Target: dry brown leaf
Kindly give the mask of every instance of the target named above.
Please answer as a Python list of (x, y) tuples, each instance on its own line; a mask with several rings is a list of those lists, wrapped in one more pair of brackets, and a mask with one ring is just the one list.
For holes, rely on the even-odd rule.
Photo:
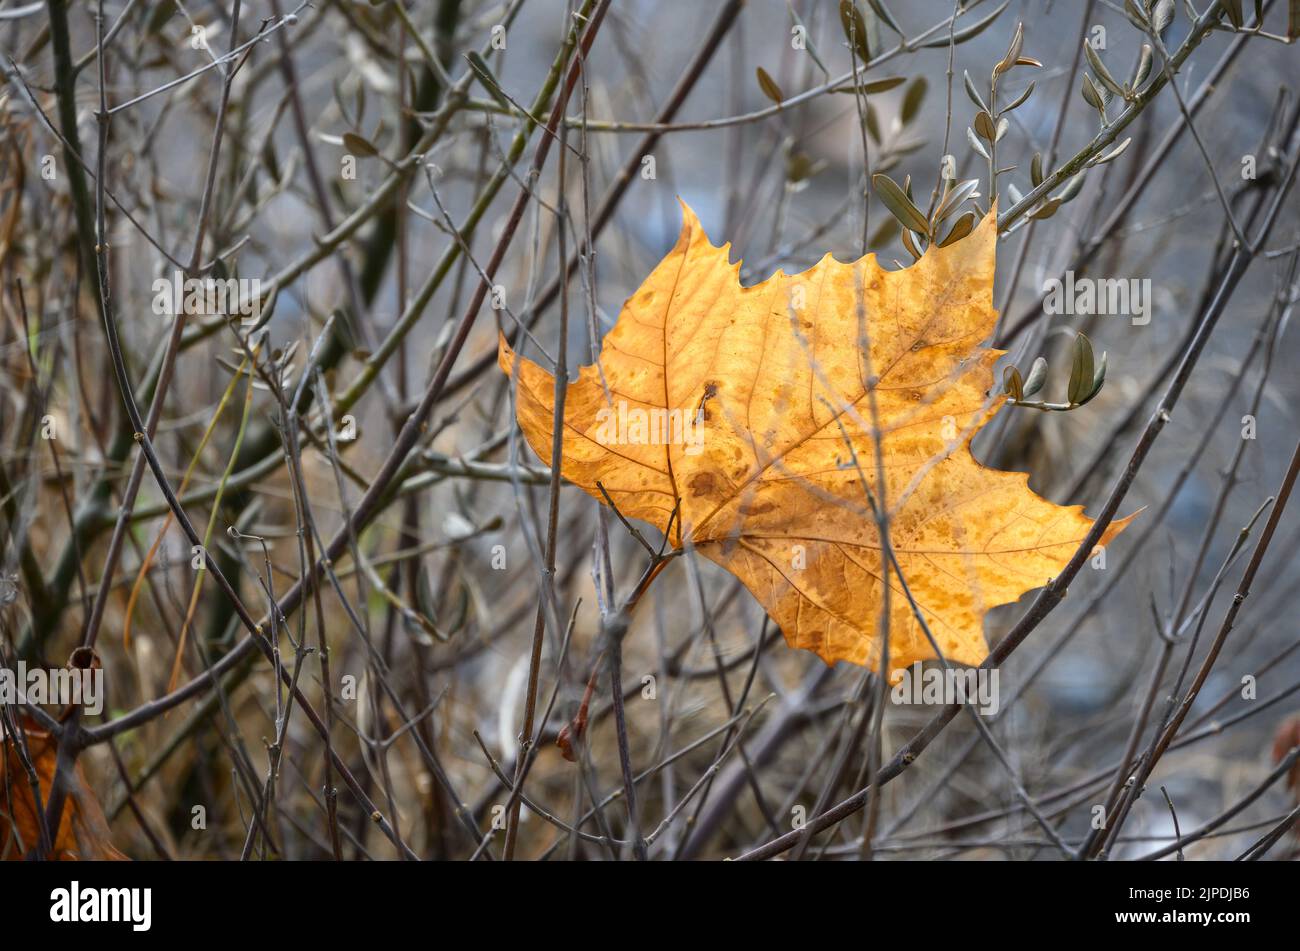
[[(893, 572), (884, 573), (877, 523), (868, 506), (864, 483), (878, 492), (868, 381), (874, 373), (892, 543), (914, 598), (947, 659), (977, 665), (988, 655), (981, 624), (986, 611), (1043, 585), (1065, 565), (1093, 524), (1078, 506), (1057, 506), (1028, 489), (1028, 474), (985, 469), (969, 453), (970, 439), (1000, 407), (991, 369), (1002, 352), (979, 345), (993, 333), (994, 211), (965, 239), (927, 253), (907, 269), (886, 271), (871, 254), (849, 265), (827, 255), (809, 270), (742, 287), (726, 246), (713, 247), (693, 212), (684, 205), (680, 239), (623, 308), (616, 325), (604, 338), (598, 364), (584, 368), (566, 390), (562, 475), (599, 499), (601, 483), (621, 513), (667, 531), (674, 506), (681, 507), (669, 539), (674, 546), (690, 545), (740, 578), (778, 624), (792, 646), (813, 650), (826, 660), (879, 666), (883, 576), (890, 578), (890, 669), (935, 656)], [(514, 353), (502, 336), (498, 362), (517, 382), (517, 416), (527, 440), (543, 461), (550, 461), (554, 402), (553, 375)], [(702, 442), (689, 444), (696, 431), (680, 421), (702, 420)], [(1125, 520), (1109, 526), (1103, 544), (1124, 527)], [(651, 425), (637, 430), (638, 410)]]
[[(74, 771), (69, 792), (54, 842), (51, 857), (58, 860), (126, 860), (125, 856), (110, 843), (106, 818), (78, 763)], [(35, 800), (17, 744), (11, 736), (3, 739), (3, 757), (0, 761), (0, 860), (21, 860), (38, 842), (40, 828)], [(24, 725), (28, 754), (36, 772), (43, 806), (49, 795), (57, 766), (57, 740), (49, 733), (26, 719)]]
[[(1280, 763), (1290, 752), (1293, 747), (1300, 746), (1300, 714), (1295, 714), (1285, 719), (1280, 723), (1275, 732), (1272, 754), (1274, 764)], [(1288, 773), (1286, 785), (1294, 791), (1298, 799), (1300, 799), (1300, 761), (1297, 762)], [(1300, 836), (1300, 826), (1296, 833)]]

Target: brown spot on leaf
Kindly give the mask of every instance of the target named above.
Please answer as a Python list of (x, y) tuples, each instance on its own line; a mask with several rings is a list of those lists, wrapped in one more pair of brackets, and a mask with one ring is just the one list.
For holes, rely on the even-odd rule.
[(715, 476), (711, 473), (707, 472), (701, 472), (692, 477), (688, 484), (688, 486), (693, 495), (701, 497), (709, 496), (715, 492), (717, 483)]

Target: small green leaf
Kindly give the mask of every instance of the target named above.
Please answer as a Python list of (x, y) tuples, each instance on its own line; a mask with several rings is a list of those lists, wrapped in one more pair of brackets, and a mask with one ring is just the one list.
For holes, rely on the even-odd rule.
[(867, 26), (860, 11), (852, 0), (841, 0), (839, 8), (841, 22), (845, 35), (855, 52), (860, 63), (865, 64), (871, 61), (871, 53), (869, 47)]
[(1104, 351), (1095, 371), (1093, 379), (1093, 384), (1092, 389), (1085, 401), (1085, 403), (1093, 399), (1101, 390), (1105, 380), (1107, 368), (1107, 352)]
[(890, 90), (906, 82), (906, 77), (887, 77), (862, 83), (855, 86), (845, 86), (832, 90), (837, 93), (872, 95)]
[(908, 87), (904, 95), (900, 115), (901, 122), (906, 125), (918, 112), (928, 89), (928, 84), (924, 77), (918, 77)]
[(359, 135), (349, 132), (345, 132), (342, 137), (344, 145), (348, 152), (362, 157), (373, 157), (378, 155), (379, 151), (371, 142)]
[(923, 235), (929, 236), (929, 225), (927, 220), (908, 197), (904, 190), (885, 174), (874, 174), (871, 179), (877, 195), (889, 211), (908, 229)]
[(1153, 10), (1152, 19), (1154, 28), (1157, 33), (1162, 35), (1173, 20), (1175, 9), (1174, 0), (1158, 0)]
[(476, 77), (497, 103), (505, 110), (510, 111), (514, 108), (505, 96), (499, 83), (486, 62), (478, 52), (472, 50), (465, 54), (468, 62)]
[(796, 26), (803, 29), (806, 41), (806, 51), (826, 78), (830, 79), (830, 72), (818, 53), (816, 45), (809, 35), (809, 31), (792, 4), (788, 2), (787, 8)]
[(1102, 84), (1115, 95), (1124, 96), (1123, 87), (1116, 81), (1097, 53), (1093, 48), (1090, 42), (1085, 39), (1083, 43), (1083, 48), (1089, 64)]
[(958, 218), (948, 233), (939, 243), (939, 247), (946, 247), (962, 239), (973, 231), (977, 221), (977, 217), (974, 211), (969, 211)]
[(978, 109), (986, 112), (990, 110), (976, 89), (968, 71), (964, 71), (964, 80), (965, 90), (968, 96)]
[(1124, 0), (1125, 4), (1125, 13), (1133, 24), (1140, 30), (1145, 31), (1150, 28), (1150, 24), (1146, 14), (1135, 0)]
[(870, 6), (880, 20), (894, 32), (901, 37), (904, 35), (901, 29), (882, 0), (867, 0)]
[(1127, 148), (1132, 140), (1130, 136), (1117, 146), (1109, 151), (1098, 156), (1088, 163), (1090, 167), (1105, 164), (1120, 156)]
[(757, 80), (762, 93), (778, 105), (783, 102), (785, 98), (780, 88), (767, 72), (761, 66), (756, 69)]
[(1019, 370), (1012, 364), (1003, 369), (1003, 392), (1013, 400), (1019, 403), (1024, 397), (1024, 383)]
[[(954, 31), (951, 39), (952, 45), (957, 45), (978, 36), (992, 24), (1009, 5), (1010, 0), (1005, 1), (983, 19), (970, 26)], [(921, 44), (917, 48), (940, 48), (949, 46), (949, 37), (945, 35), (940, 38)]]
[(901, 232), (901, 237), (903, 245), (914, 260), (918, 260), (922, 257), (922, 253), (917, 247), (911, 231), (905, 228)]
[(1143, 44), (1130, 86), (1133, 91), (1137, 91), (1149, 77), (1153, 62), (1152, 47), (1148, 44)]
[(961, 205), (974, 194), (979, 185), (979, 179), (968, 179), (955, 184), (944, 195), (934, 213), (934, 221), (939, 222), (950, 216), (959, 210)]
[(1023, 44), (1023, 23), (1017, 23), (1011, 42), (1005, 55), (994, 67), (992, 75), (995, 78), (1013, 68), (1019, 58)]
[(1054, 197), (1062, 204), (1070, 201), (1077, 196), (1081, 189), (1085, 178), (1085, 173), (1080, 172), (1068, 180), (1064, 188)]
[(1093, 348), (1088, 338), (1080, 332), (1076, 337), (1072, 349), (1071, 371), (1067, 391), (1067, 399), (1071, 405), (1081, 405), (1089, 398), (1093, 391), (1095, 378)]
[(1045, 220), (1053, 216), (1057, 211), (1063, 202), (1058, 198), (1048, 198), (1038, 205), (1036, 209), (1029, 214), (1029, 218), (1037, 220)]
[(877, 114), (873, 106), (868, 105), (865, 112), (865, 123), (868, 134), (875, 143), (880, 144), (882, 140), (879, 126), (879, 122)]
[(1087, 73), (1084, 73), (1082, 79), (1082, 94), (1085, 101), (1093, 108), (1104, 115), (1105, 106), (1103, 98), (1100, 92)]
[(786, 164), (786, 173), (787, 181), (792, 184), (802, 183), (817, 173), (822, 168), (822, 163), (817, 162), (805, 153), (796, 151), (788, 156)]
[(1024, 382), (1023, 393), (1025, 397), (1031, 397), (1041, 390), (1046, 380), (1048, 365), (1046, 359), (1040, 356), (1033, 362), (1029, 375)]
[(1031, 81), (1022, 93), (1001, 109), (999, 115), (1001, 116), (1013, 111), (1023, 104), (1032, 94), (1035, 88), (1035, 82)]

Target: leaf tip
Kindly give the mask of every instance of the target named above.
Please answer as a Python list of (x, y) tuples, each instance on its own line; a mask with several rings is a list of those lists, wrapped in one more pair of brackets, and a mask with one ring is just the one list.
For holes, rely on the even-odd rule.
[(1099, 542), (1100, 546), (1105, 546), (1123, 531), (1140, 515), (1145, 511), (1146, 506), (1142, 506), (1127, 516), (1112, 520), (1105, 530)]
[(703, 230), (702, 226), (697, 215), (689, 204), (678, 194), (677, 200), (682, 212), (682, 229), (685, 233), (693, 228)]
[(509, 342), (508, 338), (504, 332), (500, 330), (498, 332), (498, 365), (507, 376), (513, 377), (513, 368), (515, 360), (515, 353)]

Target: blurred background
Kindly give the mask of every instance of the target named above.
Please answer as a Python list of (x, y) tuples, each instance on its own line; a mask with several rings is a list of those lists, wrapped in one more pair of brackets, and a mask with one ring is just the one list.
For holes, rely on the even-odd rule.
[[(945, 178), (979, 181), (964, 209), (989, 210), (988, 173), (965, 76), (981, 98), (1019, 27), (1026, 64), (998, 78), (1001, 108), (1028, 92), (997, 143), (999, 213), (1013, 212), (998, 248), (998, 345), (1025, 376), (1037, 356), (1049, 365), (1044, 400), (1063, 400), (1076, 334), (1085, 333), (1109, 369), (1097, 398), (1065, 413), (1006, 406), (974, 443), (985, 465), (1028, 472), (1037, 493), (1097, 515), (1230, 271), (1234, 221), (1254, 236), (1274, 199), (1282, 203), (1119, 510), (1144, 512), (1000, 669), (1001, 710), (988, 721), (1004, 763), (963, 714), (880, 792), (875, 819), (860, 811), (811, 839), (801, 858), (1055, 858), (1062, 852), (1024, 805), (1022, 788), (1071, 849), (1087, 843), (1138, 719), (1141, 752), (1205, 658), (1246, 564), (1238, 536), (1281, 483), (1297, 439), (1294, 303), (1297, 202), (1285, 173), (1293, 155), (1295, 62), (1284, 3), (1191, 35), (1213, 4), (1174, 5), (1161, 42), (1181, 62), (1175, 86), (1106, 107), (1123, 152), (1047, 189), (1067, 199), (1049, 213), (1034, 199), (1034, 154), (1048, 176), (1088, 150), (1108, 128), (1082, 94), (1085, 39), (1123, 85), (1151, 43), (1118, 1), (858, 2), (868, 64), (859, 92), (845, 82), (858, 59), (834, 0), (610, 3), (568, 102), (569, 127), (534, 183), (526, 176), (551, 106), (547, 83), (577, 6), (560, 0), (268, 3), (105, 1), (105, 95), (114, 112), (100, 159), (96, 3), (61, 3), (69, 65), (52, 5), (0, 5), (7, 83), (0, 99), (0, 307), (4, 656), (62, 666), (93, 624), (114, 720), (199, 676), (246, 635), (228, 600), (209, 578), (195, 595), (191, 548), (147, 470), (110, 574), (109, 545), (137, 453), (110, 363), (76, 179), (92, 210), (102, 167), (112, 295), (126, 368), (144, 412), (174, 324), (153, 308), (154, 282), (195, 264), (208, 275), (260, 279), (267, 319), (256, 343), (265, 375), (249, 388), (247, 331), (215, 315), (190, 316), (153, 443), (225, 575), (258, 616), (302, 575), (300, 493), (327, 540), (362, 497), (453, 340), (523, 184), (534, 190), (495, 277), (505, 308), (483, 307), (397, 490), (339, 560), (317, 606), (290, 615), (279, 646), (290, 669), (303, 642), (298, 684), (319, 712), (333, 698), (332, 746), (415, 855), (447, 859), (502, 852), (526, 706), (549, 502), (545, 469), (516, 435), (507, 379), (496, 368), (497, 327), (523, 320), (551, 356), (559, 343), (559, 204), (564, 201), (565, 254), (580, 256), (568, 288), (568, 365), (588, 364), (622, 304), (676, 240), (685, 200), (717, 245), (729, 241), (744, 283), (871, 251), (889, 268), (912, 263), (900, 228), (870, 176), (887, 174), (927, 213)], [(738, 581), (706, 561), (675, 560), (632, 616), (621, 671), (640, 828), (655, 859), (736, 857), (864, 789), (870, 773), (932, 719), (934, 707), (888, 704), (876, 737), (869, 672), (791, 649)], [(211, 689), (85, 752), (80, 762), (115, 846), (133, 858), (330, 857), (327, 782), (337, 786), (341, 857), (388, 859), (399, 854), (325, 764), (322, 739), (299, 709), (288, 714), (276, 783), (266, 781), (285, 700), (269, 664), (250, 654)], [(1296, 807), (1286, 775), (1269, 777), (1295, 740), (1297, 518), (1284, 516), (1247, 600), (1182, 729), (1108, 850), (1116, 858), (1151, 854), (1217, 818), (1230, 816), (1184, 849), (1188, 858), (1235, 858)], [(601, 661), (599, 578), (625, 596), (645, 566), (642, 547), (586, 493), (561, 490), (554, 576), (556, 615), (544, 625), (536, 733), (514, 854), (529, 858), (630, 858), (629, 831), (608, 672)], [(1045, 313), (1044, 284), (1065, 274), (1150, 281), (1150, 320)], [(338, 410), (325, 417), (315, 376), (304, 389), (301, 481), (292, 478), (274, 377), (292, 398), (310, 362)], [(995, 645), (1033, 599), (991, 611), (985, 633)], [(318, 634), (330, 642), (328, 686), (319, 662)], [(68, 157), (73, 130), (86, 167)]]

